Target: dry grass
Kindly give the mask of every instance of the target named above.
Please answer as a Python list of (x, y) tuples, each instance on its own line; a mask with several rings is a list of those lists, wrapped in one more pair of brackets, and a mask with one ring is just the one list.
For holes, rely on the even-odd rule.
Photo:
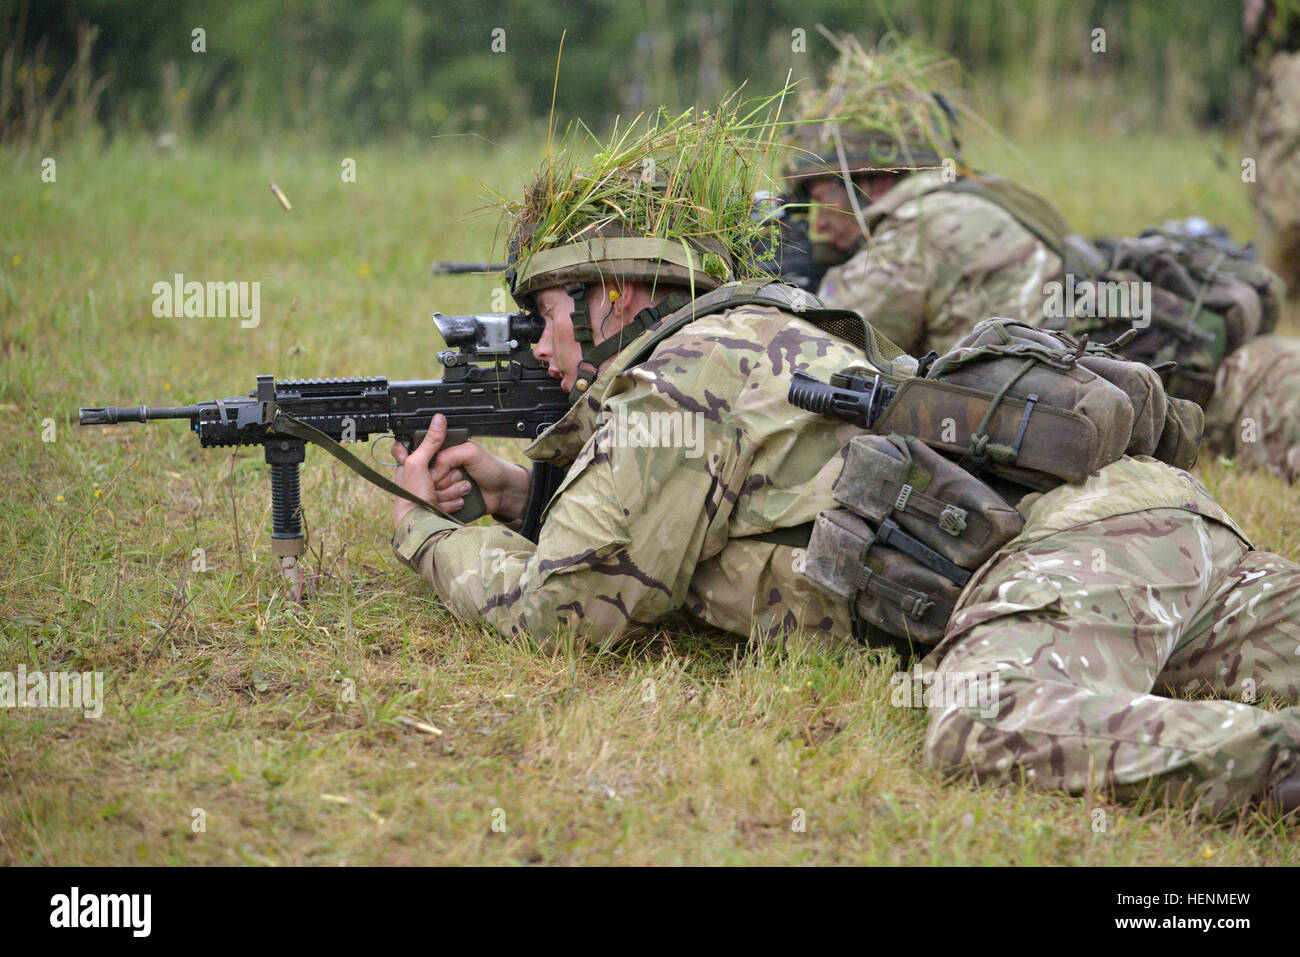
[(752, 252), (759, 234), (771, 230), (753, 219), (750, 198), (760, 186), (769, 188), (754, 157), (761, 155), (781, 96), (745, 102), (736, 93), (714, 111), (703, 112), (692, 109), (673, 116), (665, 110), (618, 125), (608, 137), (595, 136), (584, 124), (572, 126), (555, 152), (548, 141), (548, 156), (520, 199), (513, 193), (499, 199), (512, 250), (518, 248), (521, 276), (535, 254), (557, 246), (599, 237), (607, 227), (701, 250), (702, 270), (717, 281), (759, 274)]
[[(888, 706), (889, 654), (834, 660), (796, 649), (750, 648), (675, 620), (648, 642), (616, 653), (540, 655), (455, 620), (390, 554), (390, 502), (319, 452), (309, 452), (303, 497), (312, 534), (310, 602), (291, 605), (269, 560), (267, 483), (259, 454), (203, 452), (178, 423), (81, 430), (74, 424), (78, 404), (183, 401), (247, 391), (256, 375), (433, 374), (431, 311), (465, 312), (493, 306), (489, 278), (428, 279), (428, 260), (487, 255), (493, 223), (455, 217), (479, 204), (477, 179), (510, 192), (539, 154), (531, 144), (501, 154), (459, 140), (421, 153), (358, 151), (358, 183), (340, 183), (340, 155), (295, 144), (269, 145), (256, 157), (119, 144), (106, 154), (61, 152), (56, 184), (41, 184), (32, 155), (0, 156), (0, 205), (7, 211), (0, 263), (0, 479), (9, 493), (0, 538), (5, 583), (0, 668), (99, 669), (106, 673), (106, 710), (98, 721), (51, 710), (0, 710), (0, 861), (7, 863), (787, 863), (1216, 864), (1297, 863), (1295, 837), (1264, 818), (1217, 826), (1189, 823), (1183, 811), (1107, 805), (1105, 832), (1094, 831), (1091, 800), (1006, 787), (947, 785), (918, 765), (925, 717)], [(1121, 162), (1139, 143), (1069, 153), (1078, 172), (1064, 173), (1046, 148), (1029, 151), (1053, 186), (1082, 178), (1088, 193), (1057, 195), (1096, 228), (1104, 196), (1122, 228), (1134, 228), (1160, 204), (1191, 196), (1181, 175)], [(1300, 558), (1300, 491), (1212, 464), (1202, 473), (1260, 544)], [(151, 284), (177, 271), (192, 279), (261, 280), (263, 324), (244, 331), (236, 320), (153, 318)], [(1241, 229), (1245, 206), (1225, 187), (1201, 208)], [(265, 188), (273, 177), (295, 203), (286, 215)], [(1189, 140), (1170, 148), (1198, 158), (1206, 144)], [(43, 419), (55, 419), (57, 442), (41, 442)], [(193, 549), (205, 548), (207, 571), (191, 570)], [(397, 720), (405, 716), (439, 729), (438, 735)]]

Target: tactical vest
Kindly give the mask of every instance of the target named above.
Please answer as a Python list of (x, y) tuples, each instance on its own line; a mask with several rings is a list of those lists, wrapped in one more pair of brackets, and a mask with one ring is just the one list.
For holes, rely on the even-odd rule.
[(845, 370), (878, 377), (895, 392), (876, 420), (849, 447), (832, 495), (842, 508), (822, 512), (812, 524), (750, 536), (751, 540), (807, 549), (804, 572), (818, 588), (849, 606), (856, 636), (867, 643), (895, 646), (932, 645), (941, 640), (963, 587), (974, 571), (1020, 531), (1023, 519), (1005, 496), (1077, 481), (1126, 454), (1154, 456), (1184, 469), (1194, 463), (1204, 419), (1197, 406), (1168, 399), (1155, 372), (1101, 347), (1005, 319), (984, 321), (951, 352), (919, 363), (873, 329), (856, 312), (826, 308), (806, 292), (784, 284), (755, 280), (730, 284), (702, 296), (658, 321), (627, 365), (645, 362), (664, 340), (697, 318), (745, 305), (769, 306), (793, 313), (864, 352), (872, 368)]

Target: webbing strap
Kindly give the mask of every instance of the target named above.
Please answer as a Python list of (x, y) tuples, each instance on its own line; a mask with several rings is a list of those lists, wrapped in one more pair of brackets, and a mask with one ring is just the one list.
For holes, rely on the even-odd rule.
[(895, 548), (956, 584), (964, 586), (970, 580), (971, 572), (960, 567), (927, 545), (907, 533), (892, 519), (885, 519), (876, 533), (876, 542)]
[(918, 620), (923, 618), (935, 604), (922, 593), (890, 581), (875, 573), (864, 564), (862, 577), (858, 584), (858, 594), (853, 603), (855, 612), (861, 593), (865, 591), (878, 597), (894, 602), (908, 616)]
[(583, 358), (583, 363), (588, 363), (597, 371), (603, 362), (622, 351), (624, 347), (658, 322), (663, 315), (671, 314), (689, 303), (689, 298), (676, 293), (670, 293), (656, 306), (651, 306), (641, 310), (633, 319), (615, 334), (585, 352)]
[(436, 506), (402, 487), (367, 464), (325, 433), (276, 408), (269, 427), (275, 432), (290, 435), (319, 446), (360, 476), (388, 492), (429, 510), (458, 524), (462, 524)]
[(594, 364), (591, 369), (583, 369), (588, 353), (593, 347), (594, 340), (589, 305), (586, 295), (586, 285), (580, 282), (573, 282), (565, 286), (566, 293), (572, 298), (574, 304), (571, 314), (571, 321), (575, 342), (580, 346), (580, 360), (576, 371), (574, 384), (567, 395), (571, 404), (575, 403), (587, 392), (597, 375)]
[(813, 528), (813, 522), (806, 522), (799, 525), (780, 528), (764, 533), (737, 537), (746, 540), (764, 542), (796, 548), (808, 548)]
[(928, 518), (945, 532), (953, 536), (959, 536), (966, 526), (967, 511), (955, 504), (918, 491), (911, 484), (903, 483), (898, 489), (892, 510), (903, 512), (910, 512)]

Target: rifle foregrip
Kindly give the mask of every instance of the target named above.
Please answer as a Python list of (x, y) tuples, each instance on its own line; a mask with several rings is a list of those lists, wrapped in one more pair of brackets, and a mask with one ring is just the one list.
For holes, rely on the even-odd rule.
[[(461, 469), (465, 479), (470, 485), (470, 490), (462, 496), (464, 503), (461, 509), (450, 515), (457, 520), (468, 523), (488, 514), (485, 501), (478, 485), (465, 469)], [(441, 448), (447, 448), (467, 442), (471, 438), (467, 429), (449, 429)], [(424, 440), (427, 430), (421, 430), (413, 433), (408, 451), (412, 450)]]

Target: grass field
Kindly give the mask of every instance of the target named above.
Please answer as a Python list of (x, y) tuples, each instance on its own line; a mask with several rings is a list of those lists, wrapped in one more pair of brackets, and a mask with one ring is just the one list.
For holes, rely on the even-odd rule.
[[(437, 340), (427, 315), (502, 308), (487, 277), (429, 279), (431, 258), (486, 258), (492, 248), (494, 217), (468, 217), (484, 182), (511, 193), (539, 154), (534, 147), (451, 138), (417, 149), (330, 151), (298, 143), (268, 144), (258, 155), (229, 155), (219, 143), (162, 150), (138, 143), (56, 153), (57, 182), (41, 182), (39, 155), (0, 154), (0, 436), (7, 509), (0, 530), (4, 585), (0, 670), (99, 670), (106, 674), (103, 716), (44, 709), (0, 709), (0, 862), (46, 864), (531, 863), (1280, 864), (1300, 861), (1294, 832), (1256, 815), (1226, 825), (1192, 824), (1184, 811), (1040, 793), (1013, 786), (946, 785), (919, 766), (925, 714), (889, 706), (890, 654), (836, 661), (796, 650), (750, 647), (678, 620), (632, 649), (543, 656), (456, 621), (390, 553), (391, 502), (316, 450), (304, 470), (304, 507), (311, 530), (310, 601), (292, 604), (269, 557), (269, 492), (260, 451), (204, 452), (180, 423), (79, 429), (78, 405), (179, 403), (246, 392), (257, 374), (435, 376)], [(1165, 216), (1204, 213), (1246, 236), (1254, 233), (1233, 156), (1208, 138), (1165, 142), (1138, 134), (1111, 142), (1040, 142), (1018, 159), (988, 151), (986, 162), (1045, 190), (1085, 232), (1128, 232)], [(1300, 489), (1212, 462), (1199, 471), (1260, 546), (1300, 559)], [(237, 319), (155, 319), (151, 286), (178, 273), (195, 280), (261, 281), (261, 325), (244, 330)], [(295, 204), (286, 214), (267, 191), (274, 179)], [(356, 160), (357, 182), (341, 182), (341, 163)], [(440, 734), (397, 721), (413, 717)]]

